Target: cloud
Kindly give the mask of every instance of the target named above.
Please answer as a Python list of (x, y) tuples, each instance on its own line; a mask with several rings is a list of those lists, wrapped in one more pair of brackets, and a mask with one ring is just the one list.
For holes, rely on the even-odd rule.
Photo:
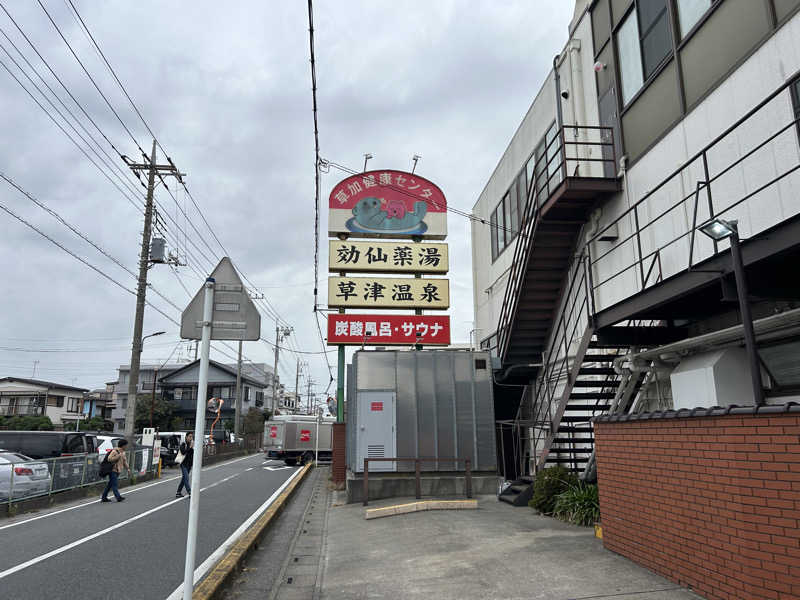
[[(296, 329), (287, 345), (307, 351), (323, 350), (313, 314), (314, 206), (314, 155), (306, 6), (302, 3), (237, 2), (223, 8), (215, 2), (112, 4), (76, 3), (98, 42), (164, 147), (186, 176), (189, 188), (228, 252), (273, 309)], [(422, 155), (417, 172), (440, 185), (452, 206), (469, 211), (549, 70), (552, 57), (562, 46), (571, 12), (570, 2), (316, 2), (315, 19), (320, 138), (323, 157), (360, 170), (366, 151), (374, 155), (370, 168), (410, 169), (413, 154)], [(35, 359), (39, 376), (94, 388), (116, 377), (115, 366), (128, 362), (135, 299), (1, 212), (0, 264), (5, 282), (0, 300), (0, 347), (72, 348), (71, 354), (0, 351), (0, 374), (30, 375)], [(8, 142), (0, 147), (0, 169), (65, 217), (132, 270), (137, 271), (142, 217), (0, 68), (0, 125)], [(13, 5), (10, 12), (98, 125), (120, 151), (138, 160), (138, 149), (82, 71), (37, 5)], [(192, 266), (179, 268), (181, 281), (193, 295), (223, 252), (193, 205), (172, 183), (177, 203), (161, 188), (157, 192), (162, 222)], [(149, 135), (64, 4), (47, 7), (140, 146), (149, 152)], [(467, 342), (472, 328), (471, 256), (468, 221), (451, 213), (450, 223), (453, 340)], [(0, 200), (131, 289), (135, 280), (5, 184), (0, 187)], [(145, 341), (144, 361), (165, 360), (177, 343), (177, 326), (148, 307), (144, 332), (167, 330), (171, 335)], [(321, 206), (320, 302), (325, 303), (327, 194), (346, 173), (334, 170), (322, 176)], [(182, 308), (190, 299), (175, 274), (163, 265), (149, 271), (150, 284)], [(68, 103), (67, 97), (2, 14), (0, 25)], [(321, 393), (328, 383), (327, 367), (321, 355), (302, 355)], [(245, 344), (245, 356), (272, 364), (273, 350), (262, 342)], [(292, 388), (295, 356), (283, 352), (281, 374)], [(176, 319), (179, 313), (151, 291), (147, 298)], [(274, 340), (274, 321), (264, 314), (262, 335)], [(80, 118), (107, 152), (114, 153), (90, 123)], [(77, 350), (101, 347), (106, 351), (86, 353)], [(181, 356), (193, 356), (185, 344)]]

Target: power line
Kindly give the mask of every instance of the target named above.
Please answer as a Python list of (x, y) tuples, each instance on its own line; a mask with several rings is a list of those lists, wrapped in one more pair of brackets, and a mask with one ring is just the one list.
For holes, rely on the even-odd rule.
[[(135, 292), (80, 256), (76, 254), (20, 216), (0, 202), (0, 210), (2, 210), (33, 230), (59, 248), (77, 260), (96, 272), (122, 289), (135, 296)], [(155, 306), (148, 301), (147, 304), (162, 315), (177, 325), (179, 323), (159, 308)]]
[(67, 39), (66, 39), (61, 30), (40, 0), (36, 0), (61, 38), (67, 46), (71, 53), (104, 101), (130, 137), (134, 144), (143, 154), (144, 152), (136, 139), (127, 126), (122, 120), (117, 112), (91, 75), (75, 52)]
[(315, 153), (315, 241), (314, 268), (314, 312), (316, 312), (318, 304), (319, 260), (320, 243), (319, 239), (320, 219), (320, 179), (319, 175), (320, 163), (320, 155), (318, 125), (317, 90), (315, 62), (313, 15), (312, 0), (308, 0), (309, 41), (310, 53), (310, 63), (312, 86), (312, 107), (314, 127)]

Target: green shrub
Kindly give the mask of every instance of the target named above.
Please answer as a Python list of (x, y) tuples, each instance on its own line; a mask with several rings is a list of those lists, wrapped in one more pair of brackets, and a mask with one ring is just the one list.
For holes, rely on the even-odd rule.
[(596, 485), (578, 482), (556, 497), (553, 513), (554, 517), (576, 525), (589, 526), (599, 521), (600, 516), (598, 490)]
[(578, 483), (577, 476), (572, 473), (562, 466), (556, 466), (542, 471), (536, 475), (533, 486), (533, 496), (528, 505), (545, 514), (551, 514), (554, 509), (557, 496)]

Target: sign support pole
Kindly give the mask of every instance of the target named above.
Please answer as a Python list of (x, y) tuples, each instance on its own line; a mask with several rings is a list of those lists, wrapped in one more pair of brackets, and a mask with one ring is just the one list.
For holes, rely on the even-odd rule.
[(201, 350), (194, 441), (194, 457), (192, 469), (190, 504), (186, 550), (183, 595), (184, 600), (192, 600), (195, 557), (199, 509), (200, 481), (204, 443), (205, 418), (208, 377), (215, 279), (210, 277), (205, 282), (202, 328)]
[(338, 347), (338, 358), (337, 381), (337, 423), (344, 423), (344, 390), (345, 368), (345, 346), (340, 344)]

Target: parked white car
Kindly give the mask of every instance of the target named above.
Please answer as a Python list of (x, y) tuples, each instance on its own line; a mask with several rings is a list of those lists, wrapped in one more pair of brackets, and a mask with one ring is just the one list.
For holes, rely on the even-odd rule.
[(0, 502), (25, 498), (48, 493), (50, 488), (50, 472), (47, 464), (18, 453), (0, 450)]
[(118, 442), (124, 438), (120, 436), (98, 435), (97, 438), (97, 451), (101, 458), (102, 458), (109, 452), (118, 445)]

